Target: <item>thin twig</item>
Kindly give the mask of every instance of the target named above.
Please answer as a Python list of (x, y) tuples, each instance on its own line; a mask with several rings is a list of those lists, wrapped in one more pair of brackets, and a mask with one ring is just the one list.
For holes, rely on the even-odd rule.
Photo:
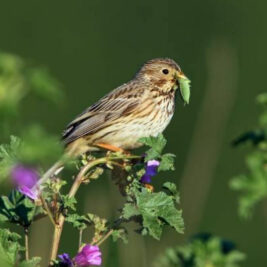
[(107, 233), (101, 240), (96, 243), (97, 246), (99, 246), (113, 233), (114, 229), (110, 229)]
[[(135, 159), (140, 158), (139, 156), (129, 155), (123, 155), (119, 156), (110, 156), (93, 160), (88, 162), (80, 171), (76, 177), (76, 178), (68, 194), (68, 198), (74, 197), (83, 181), (86, 174), (90, 169), (100, 164), (106, 163), (108, 162), (112, 164), (113, 164), (112, 160), (129, 159)], [(50, 265), (52, 265), (52, 262), (56, 259), (58, 251), (59, 244), (65, 220), (64, 214), (63, 216), (62, 212), (59, 216), (58, 222), (56, 226), (55, 226), (51, 252)], [(107, 238), (112, 234), (113, 230), (112, 230), (98, 243), (101, 244)], [(56, 166), (57, 162), (51, 169), (55, 166)]]
[(79, 232), (79, 242), (78, 244), (79, 250), (82, 244), (82, 240), (83, 230), (82, 228)]
[(29, 260), (29, 238), (28, 227), (26, 227), (24, 228), (25, 242), (25, 260)]
[(35, 187), (37, 188), (41, 186), (43, 184), (50, 178), (54, 175), (57, 170), (63, 166), (63, 162), (60, 160), (54, 164), (50, 169), (45, 172), (45, 173), (38, 182)]
[(52, 213), (44, 198), (43, 199), (42, 195), (39, 196), (42, 203), (43, 207), (47, 213), (48, 216), (53, 225), (56, 226), (56, 222), (55, 221)]

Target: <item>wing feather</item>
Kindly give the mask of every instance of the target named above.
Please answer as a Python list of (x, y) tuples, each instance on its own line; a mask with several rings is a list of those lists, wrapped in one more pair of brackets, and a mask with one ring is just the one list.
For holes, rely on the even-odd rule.
[(91, 134), (106, 126), (111, 122), (122, 116), (126, 116), (130, 114), (136, 110), (140, 104), (141, 98), (144, 92), (144, 90), (136, 88), (134, 95), (129, 95), (128, 88), (134, 89), (128, 84), (126, 84), (121, 86), (102, 98), (97, 102), (88, 108), (68, 125), (66, 129), (63, 134), (63, 139), (66, 145), (83, 136)]

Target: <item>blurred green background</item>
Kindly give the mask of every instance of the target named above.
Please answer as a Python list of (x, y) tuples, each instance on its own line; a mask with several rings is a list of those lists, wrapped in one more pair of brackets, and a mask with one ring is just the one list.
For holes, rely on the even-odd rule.
[[(258, 110), (255, 104), (255, 96), (265, 89), (267, 55), (265, 51), (267, 46), (266, 15), (267, 1), (231, 0), (213, 0), (123, 1), (86, 0), (68, 1), (28, 1), (1, 1), (0, 6), (0, 50), (16, 54), (38, 65), (45, 66), (62, 83), (67, 99), (66, 103), (57, 107), (37, 100), (30, 96), (26, 98), (22, 110), (23, 124), (27, 125), (33, 121), (40, 123), (52, 133), (60, 135), (66, 124), (84, 109), (115, 87), (129, 80), (144, 61), (157, 57), (170, 57), (178, 62), (187, 76), (192, 80), (192, 97), (190, 105), (185, 107), (179, 101), (174, 118), (165, 133), (168, 140), (168, 151), (177, 154), (176, 169), (175, 173), (165, 173), (166, 178), (170, 176), (179, 186), (186, 227), (185, 235), (174, 234), (172, 230), (166, 230), (160, 242), (131, 233), (129, 245), (106, 243), (103, 248), (105, 258), (103, 266), (150, 266), (156, 255), (169, 246), (183, 243), (196, 232), (210, 232), (234, 241), (240, 250), (247, 254), (247, 259), (243, 266), (251, 266), (262, 267), (267, 265), (266, 242), (267, 205), (264, 203), (257, 206), (253, 218), (249, 221), (242, 221), (237, 214), (237, 195), (228, 188), (229, 180), (234, 175), (245, 172), (244, 157), (248, 151), (247, 147), (233, 149), (230, 145), (231, 140), (242, 132), (255, 126)], [(121, 197), (107, 176), (85, 187), (80, 191), (81, 210), (93, 211), (102, 216), (115, 217), (117, 208), (121, 205)], [(40, 255), (46, 259), (49, 252), (51, 240), (51, 227), (45, 220), (34, 225), (31, 232), (31, 255)], [(75, 254), (77, 233), (66, 226), (60, 252), (66, 251)], [(164, 174), (156, 179), (160, 185), (164, 180)]]

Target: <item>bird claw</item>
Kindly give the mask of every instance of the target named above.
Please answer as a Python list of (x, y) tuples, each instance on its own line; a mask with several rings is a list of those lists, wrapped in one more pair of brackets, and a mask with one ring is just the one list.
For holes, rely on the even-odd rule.
[(108, 150), (109, 153), (109, 151), (114, 152), (119, 152), (123, 154), (130, 155), (131, 153), (122, 149), (122, 148), (117, 147), (109, 144), (103, 143), (99, 143), (95, 145), (97, 146), (104, 149)]

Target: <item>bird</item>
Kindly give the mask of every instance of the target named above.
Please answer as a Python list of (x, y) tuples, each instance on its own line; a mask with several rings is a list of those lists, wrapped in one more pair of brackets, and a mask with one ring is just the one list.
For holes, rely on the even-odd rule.
[(177, 63), (173, 60), (168, 58), (158, 58), (146, 61), (130, 81), (116, 88), (96, 102), (90, 106), (68, 124), (63, 134), (62, 139), (67, 151), (73, 155), (80, 155), (90, 151), (105, 149), (113, 151), (128, 151), (139, 147), (143, 144), (139, 141), (141, 137), (157, 136), (163, 132), (170, 122), (174, 114), (176, 103), (177, 89), (180, 89), (180, 95), (185, 103), (188, 102), (181, 89), (181, 85), (180, 81), (184, 79), (188, 80)]

